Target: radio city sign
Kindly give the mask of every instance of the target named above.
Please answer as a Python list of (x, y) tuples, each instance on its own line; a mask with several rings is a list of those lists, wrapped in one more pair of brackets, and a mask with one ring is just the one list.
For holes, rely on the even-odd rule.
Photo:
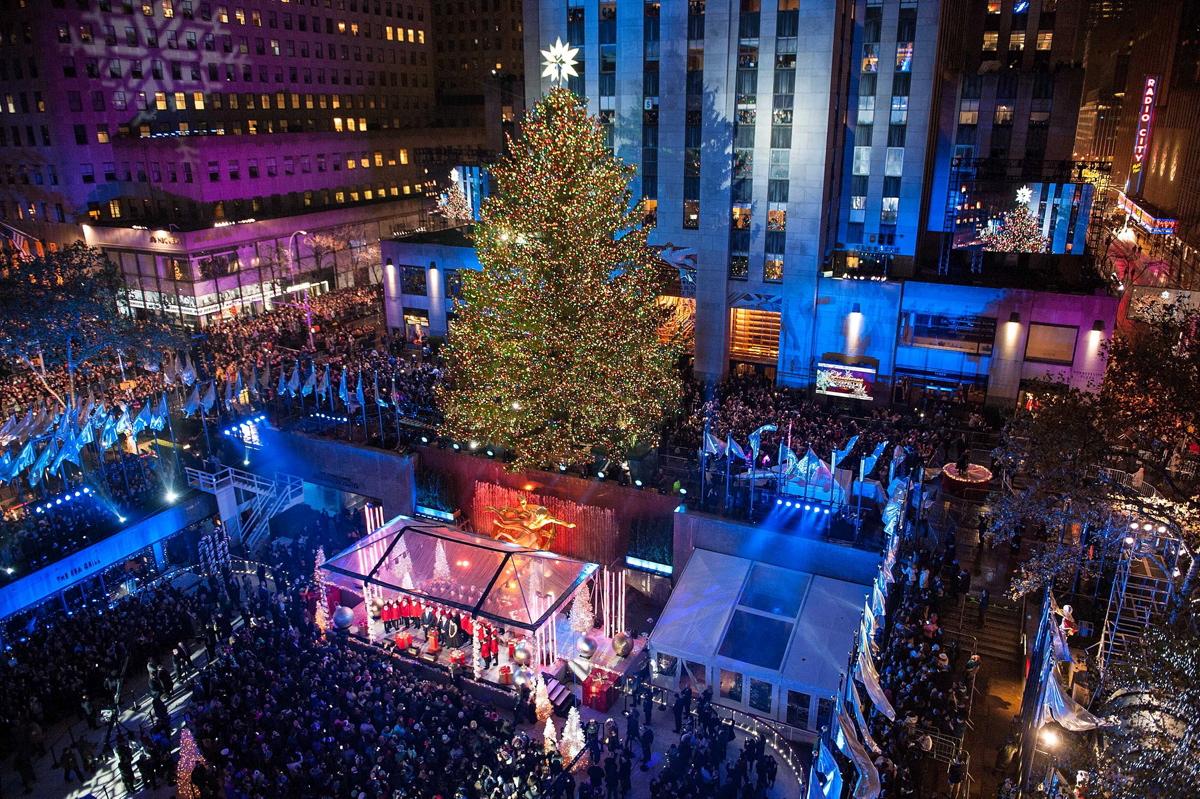
[(1141, 173), (1147, 156), (1153, 124), (1156, 102), (1159, 91), (1159, 77), (1155, 75), (1146, 75), (1140, 102), (1133, 153), (1132, 173)]

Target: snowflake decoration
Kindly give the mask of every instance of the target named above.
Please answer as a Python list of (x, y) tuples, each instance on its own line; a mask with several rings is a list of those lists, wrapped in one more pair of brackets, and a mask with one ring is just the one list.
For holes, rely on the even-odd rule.
[(555, 43), (547, 50), (542, 50), (544, 70), (541, 77), (547, 77), (557, 83), (564, 83), (568, 77), (577, 77), (578, 73), (574, 67), (578, 62), (575, 57), (579, 53), (579, 48), (573, 48), (567, 43), (562, 42), (561, 38), (556, 38)]
[(1026, 185), (1018, 189), (1016, 197), (1018, 203), (1026, 205), (1032, 200), (1033, 192), (1031, 188)]

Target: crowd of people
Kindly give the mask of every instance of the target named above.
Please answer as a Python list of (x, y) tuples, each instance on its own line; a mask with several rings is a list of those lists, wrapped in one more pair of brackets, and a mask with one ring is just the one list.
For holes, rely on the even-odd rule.
[(31, 571), (54, 562), (107, 536), (120, 527), (120, 516), (131, 518), (139, 509), (161, 501), (162, 489), (156, 461), (150, 456), (125, 453), (104, 463), (102, 471), (87, 492), (82, 491), (84, 484), (66, 486), (63, 492), (43, 498), (29, 492), (6, 511), (0, 524), (0, 581), (18, 578)]
[[(48, 608), (7, 620), (3, 635), (6, 655), (0, 663), (0, 751), (13, 754), (12, 766), (27, 794), (37, 778), (35, 764), (47, 755), (62, 769), (65, 781), (82, 780), (102, 764), (97, 742), (115, 741), (121, 777), (131, 792), (141, 779), (147, 786), (167, 777), (172, 770), (170, 718), (165, 705), (185, 678), (194, 673), (192, 647), (198, 641), (212, 654), (219, 640), (230, 635), (235, 610), (249, 601), (246, 588), (231, 578), (214, 577), (188, 593), (162, 583), (112, 603), (99, 602), (71, 611)], [(141, 701), (141, 675), (145, 673), (154, 722), (140, 730), (127, 730), (113, 720), (124, 706)], [(63, 720), (97, 732), (78, 731), (51, 739), (47, 730)]]
[(879, 716), (873, 734), (881, 750), (876, 760), (884, 790), (881, 797), (916, 796), (923, 779), (921, 769), (931, 762), (927, 756), (934, 744), (931, 733), (961, 740), (969, 717), (980, 657), (962, 651), (955, 640), (945, 635), (942, 620), (946, 614), (955, 611), (970, 590), (971, 576), (957, 560), (954, 528), (949, 529), (939, 538), (923, 519), (917, 522), (916, 546), (904, 559), (889, 601), (889, 624), (877, 632), (878, 658), (881, 683), (897, 715), (894, 724)]
[(517, 739), (511, 722), (492, 705), (473, 698), (452, 684), (422, 679), (383, 655), (333, 637), (325, 638), (305, 619), (308, 609), (294, 596), (270, 623), (240, 629), (218, 663), (196, 679), (188, 721), (207, 763), (192, 779), (202, 798), (223, 795), (254, 797), (370, 796), (492, 798), (534, 795), (563, 771), (561, 757)]

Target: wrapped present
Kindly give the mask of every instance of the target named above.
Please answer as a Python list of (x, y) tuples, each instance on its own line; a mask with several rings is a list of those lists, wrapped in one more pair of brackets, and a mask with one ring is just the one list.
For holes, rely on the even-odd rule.
[(450, 650), (449, 656), (449, 660), (452, 665), (458, 665), (462, 666), (466, 664), (466, 653), (460, 649)]
[(500, 666), (499, 673), (498, 682), (503, 685), (512, 685), (513, 682), (512, 669), (509, 665)]
[(594, 669), (585, 680), (583, 684), (583, 701), (586, 706), (601, 712), (607, 712), (616, 700), (616, 689), (613, 675), (600, 669)]
[(398, 648), (402, 649), (406, 649), (411, 647), (413, 643), (413, 635), (407, 632), (403, 632), (395, 635), (395, 643)]

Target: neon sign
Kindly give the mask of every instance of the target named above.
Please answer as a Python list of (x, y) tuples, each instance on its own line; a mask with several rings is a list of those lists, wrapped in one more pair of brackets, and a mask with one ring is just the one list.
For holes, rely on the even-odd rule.
[(1136, 182), (1136, 189), (1140, 191), (1145, 161), (1148, 153), (1154, 118), (1156, 101), (1159, 90), (1159, 77), (1155, 75), (1147, 75), (1145, 79), (1137, 122), (1133, 152), (1133, 162), (1131, 168), (1131, 172)]

